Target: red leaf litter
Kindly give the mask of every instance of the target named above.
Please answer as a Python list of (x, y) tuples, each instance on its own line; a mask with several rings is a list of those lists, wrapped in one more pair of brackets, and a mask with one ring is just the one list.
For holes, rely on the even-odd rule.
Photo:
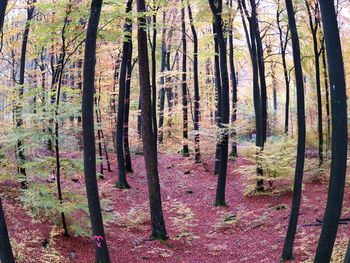
[[(113, 211), (117, 217), (105, 227), (112, 262), (175, 262), (214, 262), (218, 263), (241, 262), (279, 262), (285, 235), (291, 203), (291, 193), (266, 196), (244, 196), (245, 178), (237, 172), (237, 168), (248, 164), (244, 159), (239, 158), (235, 161), (229, 160), (226, 193), (227, 207), (214, 207), (214, 202), (217, 178), (213, 173), (213, 160), (211, 156), (205, 156), (208, 172), (202, 164), (194, 164), (193, 158), (184, 158), (178, 155), (159, 154), (159, 166), (163, 211), (170, 240), (162, 242), (149, 240), (150, 228), (147, 185), (143, 156), (134, 156), (133, 161), (134, 174), (128, 174), (128, 181), (132, 189), (120, 190), (114, 187), (117, 176), (115, 160), (112, 159), (113, 172), (105, 174), (105, 180), (99, 180), (101, 199), (108, 199), (111, 203)], [(20, 203), (9, 196), (5, 196), (4, 201), (9, 232), (13, 243), (22, 244), (21, 251), (31, 251), (24, 258), (18, 258), (18, 262), (56, 262), (52, 259), (45, 259), (45, 254), (54, 253), (43, 245), (49, 238), (52, 227), (50, 223), (36, 222), (30, 218)], [(309, 262), (313, 260), (321, 227), (312, 225), (316, 223), (316, 219), (322, 218), (326, 201), (328, 184), (327, 179), (320, 182), (305, 183), (294, 250), (295, 262)], [(48, 244), (60, 256), (57, 262), (74, 262), (80, 263), (94, 262), (94, 251), (91, 238), (69, 237), (59, 235), (54, 238), (54, 244)], [(335, 251), (343, 250), (350, 235), (349, 225), (343, 224), (339, 228)], [(346, 192), (342, 217), (349, 217), (349, 197)], [(341, 262), (335, 258), (333, 262)], [(84, 188), (82, 179), (80, 183)]]

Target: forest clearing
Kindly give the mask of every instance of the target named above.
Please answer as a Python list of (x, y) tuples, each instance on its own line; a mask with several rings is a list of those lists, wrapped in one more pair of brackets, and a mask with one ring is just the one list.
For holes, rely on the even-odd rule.
[(350, 262), (350, 215), (347, 94), (349, 68), (350, 2), (343, 0), (197, 0), (124, 0), (0, 0), (0, 262), (5, 263), (32, 263), (186, 262), (250, 262)]

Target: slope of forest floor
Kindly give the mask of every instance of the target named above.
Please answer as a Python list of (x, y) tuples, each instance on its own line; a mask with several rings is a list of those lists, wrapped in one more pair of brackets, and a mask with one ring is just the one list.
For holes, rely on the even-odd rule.
[[(170, 239), (164, 242), (148, 240), (150, 234), (147, 183), (143, 156), (134, 156), (133, 161), (134, 174), (128, 174), (128, 181), (132, 188), (128, 190), (119, 190), (114, 187), (117, 176), (115, 172), (105, 174), (105, 180), (100, 180), (101, 198), (110, 200), (112, 211), (116, 213), (115, 220), (106, 227), (107, 236), (112, 262), (244, 262), (279, 262), (288, 220), (291, 201), (291, 193), (284, 193), (262, 196), (244, 196), (246, 180), (236, 169), (248, 163), (242, 158), (229, 162), (227, 182), (227, 207), (213, 207), (217, 177), (213, 175), (213, 164), (211, 156), (205, 156), (206, 166), (199, 164), (194, 165), (194, 160), (176, 155), (175, 154), (159, 154), (159, 166), (164, 213), (168, 232)], [(10, 235), (20, 262), (93, 262), (94, 254), (91, 240), (87, 238), (61, 236), (58, 227), (54, 228), (48, 223), (35, 221), (28, 216), (19, 201), (15, 200), (7, 189), (4, 201)], [(316, 225), (316, 219), (321, 219), (326, 200), (328, 181), (322, 180), (315, 182), (305, 183), (304, 188), (295, 247), (296, 262), (310, 262), (313, 257), (321, 227)], [(333, 262), (342, 262), (337, 260), (344, 252), (350, 232), (350, 225), (340, 225)], [(343, 217), (350, 217), (350, 196), (346, 193), (344, 201)], [(2, 187), (12, 188), (11, 184)], [(84, 181), (80, 179), (81, 188)], [(111, 164), (115, 168), (115, 160)]]

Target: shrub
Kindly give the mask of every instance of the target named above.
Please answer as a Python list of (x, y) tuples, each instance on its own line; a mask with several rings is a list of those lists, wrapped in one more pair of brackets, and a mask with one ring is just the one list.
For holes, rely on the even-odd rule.
[(252, 163), (240, 169), (243, 174), (247, 175), (248, 183), (246, 193), (250, 193), (255, 189), (257, 177), (256, 172), (257, 164), (263, 169), (263, 181), (268, 183), (268, 187), (272, 190), (273, 184), (279, 181), (284, 185), (284, 190), (291, 190), (291, 185), (294, 174), (294, 167), (296, 156), (296, 142), (288, 137), (282, 136), (270, 136), (266, 142), (263, 151), (261, 151), (252, 144), (247, 144), (246, 148), (243, 153), (248, 160)]

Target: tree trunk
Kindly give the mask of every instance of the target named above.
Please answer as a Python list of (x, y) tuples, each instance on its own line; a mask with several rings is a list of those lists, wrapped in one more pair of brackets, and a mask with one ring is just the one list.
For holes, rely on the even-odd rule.
[(289, 108), (290, 92), (290, 88), (289, 86), (290, 82), (290, 78), (288, 73), (286, 57), (286, 50), (288, 42), (288, 39), (289, 27), (287, 27), (286, 35), (284, 41), (283, 38), (283, 31), (282, 29), (280, 16), (282, 12), (282, 10), (280, 10), (280, 3), (278, 0), (278, 9), (276, 15), (277, 25), (279, 32), (279, 41), (281, 54), (283, 69), (283, 73), (285, 81), (286, 92), (285, 109), (285, 119), (284, 130), (285, 134), (288, 134), (289, 126)]
[[(151, 237), (153, 238), (162, 240), (167, 239), (167, 234), (163, 215), (157, 164), (157, 150), (156, 143), (154, 140), (156, 132), (155, 128), (152, 124), (152, 112), (151, 89), (149, 74), (149, 65), (147, 41), (147, 33), (145, 29), (146, 21), (145, 17), (143, 15), (138, 17), (138, 46), (139, 68), (139, 77), (142, 100), (141, 113), (142, 111), (142, 129), (143, 131), (142, 136), (144, 156), (148, 181), (150, 210), (151, 216), (152, 232)], [(137, 9), (139, 14), (146, 12), (145, 4), (145, 0), (137, 0)]]
[(163, 130), (164, 120), (165, 97), (165, 80), (164, 73), (166, 68), (167, 58), (167, 53), (165, 39), (166, 28), (165, 26), (166, 20), (165, 22), (166, 13), (167, 12), (163, 11), (163, 23), (162, 36), (161, 57), (161, 66), (160, 70), (162, 75), (161, 74), (160, 80), (159, 101), (159, 123), (158, 138), (159, 144), (163, 144), (164, 134)]
[[(9, 238), (6, 224), (5, 217), (2, 205), (1, 198), (0, 199), (0, 261), (6, 263), (13, 263), (15, 262)], [(1, 16), (3, 14), (1, 13), (0, 13)], [(2, 12), (1, 8), (0, 12)], [(1, 23), (0, 26), (2, 25)]]
[[(220, 129), (221, 127), (221, 88), (222, 90), (221, 83), (220, 63), (219, 58), (219, 48), (217, 36), (217, 31), (215, 21), (215, 19), (213, 24), (214, 44), (214, 65), (215, 85), (216, 101), (217, 107), (215, 116), (218, 128)], [(220, 142), (218, 141), (216, 145), (215, 160), (214, 174), (217, 174), (218, 172), (220, 156)]]
[[(23, 125), (22, 110), (22, 103), (24, 91), (25, 73), (26, 59), (26, 55), (29, 35), (30, 25), (32, 19), (34, 14), (34, 7), (29, 1), (29, 5), (27, 9), (27, 17), (22, 42), (20, 62), (19, 83), (19, 100), (17, 104), (16, 115), (16, 129), (21, 130)], [(27, 188), (27, 182), (25, 178), (26, 176), (26, 170), (24, 166), (26, 159), (24, 150), (23, 139), (17, 139), (18, 160), (19, 172), (23, 177), (21, 183), (22, 188)]]
[(318, 122), (318, 128), (319, 150), (319, 165), (321, 166), (323, 162), (323, 140), (322, 107), (322, 98), (321, 91), (320, 68), (320, 62), (319, 60), (320, 54), (318, 46), (318, 37), (317, 39), (318, 34), (319, 22), (318, 23), (319, 15), (319, 9), (317, 1), (315, 1), (315, 6), (312, 8), (314, 12), (315, 21), (313, 21), (313, 16), (311, 12), (310, 4), (309, 4), (308, 0), (305, 0), (307, 10), (309, 19), (309, 25), (311, 30), (312, 36), (313, 48), (315, 64), (315, 77), (317, 97)]
[(346, 90), (346, 86), (341, 44), (340, 39), (336, 11), (335, 13), (334, 1), (330, 0), (319, 0), (320, 6), (326, 46), (329, 75), (331, 91), (332, 133), (332, 154), (331, 169), (327, 203), (322, 225), (322, 229), (316, 252), (314, 262), (329, 262), (330, 260), (337, 232), (342, 206), (344, 190), (347, 158), (347, 113)]
[[(256, 11), (255, 9), (252, 13), (251, 19), (255, 19), (255, 27), (256, 31), (255, 33), (256, 45), (258, 64), (259, 78), (260, 82), (261, 104), (261, 108), (262, 114), (261, 112), (262, 126), (262, 133), (263, 141), (264, 143), (266, 141), (267, 133), (267, 91), (265, 75), (265, 66), (263, 50), (262, 41), (260, 34), (258, 18)], [(254, 9), (256, 8), (256, 4), (255, 3)]]
[(125, 97), (127, 77), (127, 70), (128, 64), (131, 59), (129, 54), (130, 50), (132, 26), (132, 22), (128, 16), (132, 9), (132, 0), (128, 0), (126, 10), (127, 17), (124, 25), (125, 39), (123, 43), (123, 49), (121, 65), (120, 70), (119, 87), (118, 108), (117, 119), (116, 142), (116, 146), (118, 166), (118, 182), (116, 183), (116, 187), (122, 189), (126, 189), (131, 188), (127, 182), (125, 166), (124, 146), (123, 143), (124, 123)]
[(102, 4), (102, 0), (92, 0), (91, 5), (91, 9), (86, 36), (85, 51), (83, 89), (82, 108), (83, 130), (84, 158), (84, 171), (90, 217), (92, 228), (95, 250), (95, 263), (109, 263), (110, 259), (104, 230), (98, 189), (96, 175), (96, 154), (95, 143), (94, 120), (94, 82), (95, 74), (96, 52), (96, 40), (98, 27)]
[(181, 9), (181, 17), (182, 39), (182, 49), (183, 47), (182, 54), (182, 104), (183, 126), (183, 145), (182, 154), (185, 158), (189, 156), (188, 140), (188, 103), (187, 82), (187, 46), (186, 33), (185, 14), (184, 5)]
[[(10, 242), (8, 234), (6, 222), (4, 213), (2, 205), (1, 196), (0, 199), (0, 261), (8, 263), (13, 263), (15, 262)], [(5, 0), (0, 2), (0, 32), (2, 35), (3, 31), (3, 28), (4, 20), (7, 4), (7, 0)]]
[(222, 87), (221, 88), (221, 100), (220, 117), (221, 115), (220, 125), (223, 130), (222, 134), (222, 138), (220, 138), (220, 158), (218, 170), (218, 181), (217, 185), (215, 205), (220, 206), (226, 205), (225, 199), (226, 177), (227, 170), (228, 150), (228, 134), (227, 127), (229, 123), (229, 84), (227, 66), (227, 60), (226, 41), (224, 36), (223, 27), (223, 21), (221, 16), (222, 10), (222, 1), (220, 0), (218, 1), (216, 6), (213, 0), (209, 0), (210, 7), (212, 11), (215, 21), (217, 37), (219, 47), (219, 51), (221, 78)]
[(263, 126), (262, 113), (262, 102), (259, 84), (259, 79), (258, 56), (256, 34), (257, 21), (256, 19), (256, 5), (255, 0), (250, 0), (251, 10), (251, 15), (249, 18), (245, 2), (244, 0), (240, 0), (239, 3), (240, 10), (244, 10), (249, 23), (250, 41), (249, 38), (248, 31), (249, 30), (245, 29), (248, 46), (251, 60), (253, 76), (253, 96), (255, 116), (256, 132), (256, 136), (255, 143), (257, 147), (256, 169), (257, 177), (257, 184), (256, 191), (263, 191), (264, 189), (263, 181), (262, 177), (263, 175), (263, 171), (259, 162), (259, 156), (260, 156), (264, 146)]
[(131, 158), (129, 143), (129, 122), (130, 100), (130, 96), (131, 80), (133, 67), (132, 60), (132, 51), (133, 47), (132, 40), (132, 35), (130, 34), (129, 50), (128, 55), (129, 55), (127, 68), (126, 85), (124, 112), (124, 144), (125, 164), (125, 168), (126, 172), (133, 173)]
[(190, 5), (189, 3), (188, 6), (188, 11), (193, 39), (194, 50), (193, 51), (193, 67), (194, 89), (194, 140), (195, 156), (195, 160), (196, 164), (201, 162), (200, 146), (200, 138), (199, 131), (200, 123), (199, 125), (200, 119), (200, 96), (199, 91), (198, 60), (198, 39), (196, 30), (194, 26), (192, 12)]
[(3, 33), (3, 27), (4, 21), (8, 0), (4, 0), (0, 2), (0, 32)]
[(157, 117), (156, 112), (157, 98), (157, 94), (156, 65), (156, 55), (157, 27), (156, 22), (157, 24), (157, 14), (156, 12), (158, 9), (156, 2), (158, 1), (154, 0), (153, 1), (153, 6), (152, 25), (153, 29), (152, 42), (151, 58), (152, 72), (152, 121), (154, 128), (155, 134), (155, 138), (154, 138), (156, 146), (157, 146), (157, 138), (158, 134), (157, 129)]
[(303, 77), (300, 52), (299, 39), (293, 9), (292, 0), (286, 0), (286, 5), (288, 16), (288, 20), (291, 34), (293, 51), (293, 57), (295, 73), (297, 97), (298, 133), (297, 160), (296, 161), (294, 182), (291, 213), (289, 223), (282, 254), (282, 259), (287, 260), (293, 258), (293, 248), (299, 213), (301, 196), (305, 153), (305, 135), (306, 131), (305, 126), (305, 113), (304, 90)]
[(100, 71), (99, 75), (98, 86), (99, 86), (98, 90), (99, 90), (97, 95), (95, 90), (95, 99), (94, 97), (95, 103), (95, 110), (97, 129), (98, 148), (99, 156), (100, 168), (99, 177), (100, 179), (104, 179), (104, 175), (103, 158), (102, 139), (102, 125), (100, 116), (99, 112), (100, 114), (99, 106), (100, 108), (99, 101), (100, 103), (101, 85), (101, 78), (102, 72)]
[[(235, 128), (237, 117), (237, 83), (235, 67), (234, 62), (234, 57), (233, 36), (233, 26), (231, 23), (229, 33), (229, 56), (230, 72), (232, 91), (232, 105), (231, 122), (233, 126), (233, 129), (231, 137), (232, 139), (231, 151), (230, 156), (233, 157), (238, 157), (237, 146), (237, 139), (236, 126)], [(232, 0), (230, 0), (230, 6), (232, 9)]]
[(331, 133), (331, 128), (330, 105), (329, 92), (328, 73), (327, 68), (326, 55), (324, 43), (324, 38), (322, 41), (322, 59), (323, 71), (325, 90), (326, 102), (326, 106), (327, 126), (326, 145), (326, 158), (328, 158), (328, 152), (330, 147)]

